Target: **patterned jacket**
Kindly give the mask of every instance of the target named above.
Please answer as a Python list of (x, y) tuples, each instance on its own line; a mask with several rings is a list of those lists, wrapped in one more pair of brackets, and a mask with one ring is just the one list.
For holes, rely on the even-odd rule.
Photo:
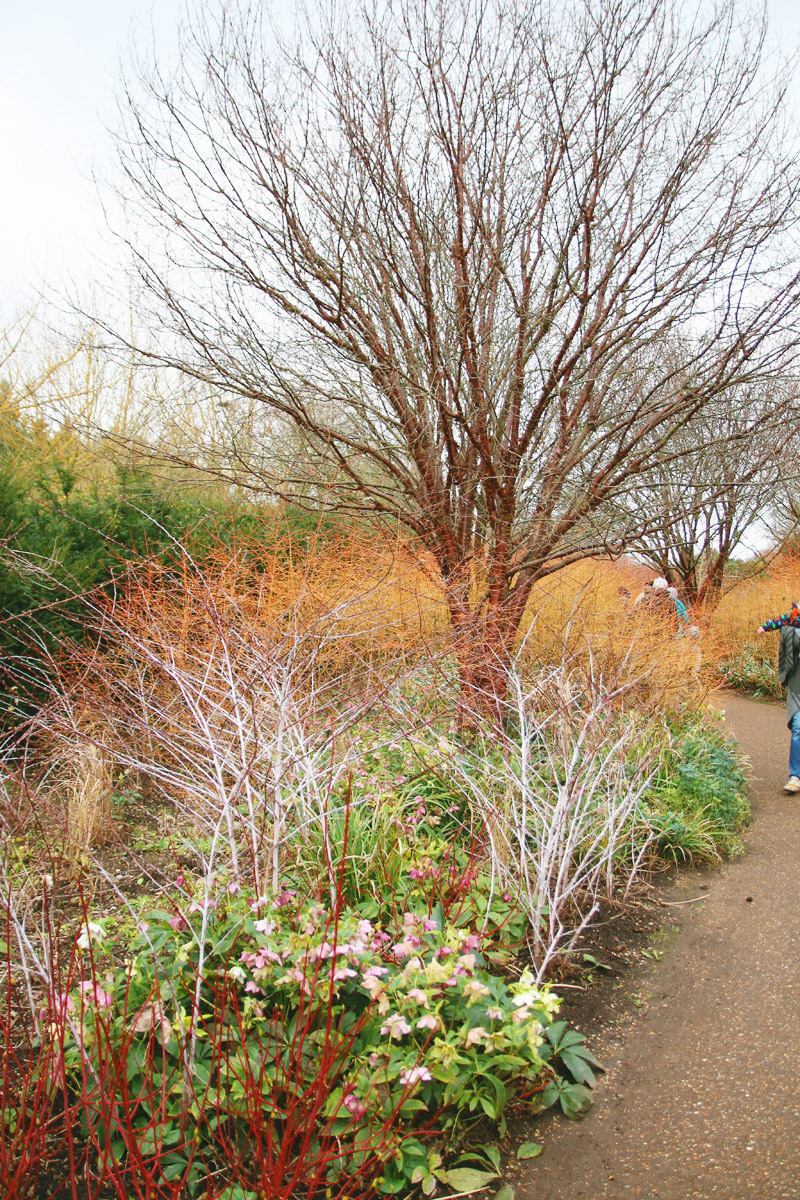
[(792, 605), (791, 611), (776, 618), (762, 622), (762, 628), (766, 631), (778, 630), (786, 626), (800, 627), (800, 602), (797, 602)]

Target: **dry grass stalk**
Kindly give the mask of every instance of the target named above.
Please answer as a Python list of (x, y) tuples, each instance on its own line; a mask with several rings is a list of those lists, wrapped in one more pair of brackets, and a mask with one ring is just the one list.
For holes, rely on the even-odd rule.
[(84, 862), (92, 848), (108, 839), (113, 827), (112, 801), (113, 783), (111, 766), (106, 751), (90, 742), (75, 745), (65, 764), (65, 769), (68, 773), (65, 788), (65, 826), (64, 849), (67, 862)]

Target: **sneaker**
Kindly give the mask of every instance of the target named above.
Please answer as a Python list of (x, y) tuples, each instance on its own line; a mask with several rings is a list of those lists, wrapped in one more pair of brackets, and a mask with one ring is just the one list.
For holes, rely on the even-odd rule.
[(784, 785), (783, 792), (793, 794), (800, 793), (800, 779), (796, 776), (790, 776), (787, 783)]

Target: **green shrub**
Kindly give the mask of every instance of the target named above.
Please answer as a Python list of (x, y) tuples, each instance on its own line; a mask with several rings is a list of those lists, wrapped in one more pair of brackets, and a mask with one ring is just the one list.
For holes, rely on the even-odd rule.
[(716, 717), (707, 712), (686, 714), (670, 718), (666, 724), (672, 740), (662, 756), (660, 769), (648, 796), (650, 810), (649, 823), (654, 832), (656, 849), (670, 858), (691, 860), (714, 857), (718, 852), (733, 849), (737, 843), (736, 835), (749, 819), (749, 805), (746, 793), (746, 780), (735, 741), (720, 728)]
[(697, 813), (688, 814), (668, 809), (652, 812), (649, 818), (649, 825), (654, 837), (653, 846), (660, 857), (679, 863), (689, 863), (712, 860), (718, 857), (719, 829), (713, 822)]

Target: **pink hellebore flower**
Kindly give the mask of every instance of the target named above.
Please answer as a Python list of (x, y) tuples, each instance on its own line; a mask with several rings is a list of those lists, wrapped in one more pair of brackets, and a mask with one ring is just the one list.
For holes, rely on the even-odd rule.
[(336, 948), (325, 940), (321, 945), (311, 949), (308, 955), (309, 961), (314, 961), (333, 958), (336, 953)]
[(187, 923), (181, 914), (177, 914), (170, 919), (168, 923), (174, 930), (179, 931), (184, 929), (187, 927)]
[(310, 988), (307, 982), (304, 972), (298, 967), (292, 967), (286, 973), (282, 980), (277, 981), (280, 983), (286, 981), (295, 982), (299, 984), (303, 992), (310, 995)]
[[(397, 943), (392, 948), (392, 953), (398, 961), (409, 957), (413, 954), (416, 947), (413, 943), (410, 937), (405, 940)], [(415, 939), (418, 946), (419, 942), (418, 939)]]
[(268, 936), (272, 934), (277, 927), (275, 921), (269, 918), (265, 918), (255, 922), (255, 930)]
[(383, 1037), (387, 1034), (393, 1039), (399, 1040), (405, 1035), (411, 1032), (411, 1027), (402, 1015), (395, 1013), (388, 1017), (380, 1032)]
[(428, 996), (424, 990), (417, 988), (412, 988), (406, 995), (406, 999), (423, 1006), (428, 1009), (429, 1005)]
[(297, 895), (297, 891), (286, 889), (279, 894), (273, 902), (273, 906), (279, 909), (288, 906)]
[(263, 970), (268, 962), (272, 962), (276, 964), (282, 965), (282, 959), (280, 953), (265, 947), (261, 947), (255, 954), (253, 964), (256, 970)]
[(342, 967), (340, 968), (336, 968), (333, 973), (333, 980), (338, 982), (349, 978), (353, 978), (357, 976), (357, 972), (347, 967)]
[(267, 963), (271, 962), (281, 965), (282, 961), (281, 954), (266, 947), (260, 947), (254, 952), (243, 952), (240, 957), (239, 961), (256, 970), (263, 970)]
[(341, 956), (345, 956), (349, 958), (355, 958), (362, 957), (366, 952), (366, 946), (363, 940), (359, 938), (354, 938), (351, 942), (347, 942), (342, 944), (337, 947), (337, 954)]
[(111, 1008), (113, 1001), (113, 996), (91, 981), (84, 981), (79, 984), (79, 989), (87, 998), (96, 1002), (99, 1008)]
[(244, 993), (263, 994), (263, 989), (259, 987), (254, 981), (249, 981), (245, 984)]
[(488, 1031), (484, 1028), (479, 1026), (468, 1031), (465, 1043), (467, 1046), (472, 1045), (478, 1045), (485, 1041), (488, 1036)]
[(435, 920), (428, 918), (423, 923), (422, 927), (425, 932), (433, 932), (438, 931), (438, 926)]
[(435, 1030), (439, 1027), (439, 1022), (437, 1017), (430, 1013), (425, 1013), (420, 1017), (416, 1023), (416, 1028), (421, 1029)]
[(357, 1118), (363, 1115), (367, 1110), (367, 1106), (352, 1092), (346, 1095), (343, 1100), (344, 1106), (352, 1116)]
[(399, 1079), (399, 1083), (403, 1086), (411, 1086), (423, 1081), (432, 1081), (432, 1076), (430, 1070), (424, 1066), (415, 1066), (401, 1073)]
[(370, 995), (371, 999), (375, 1000), (384, 990), (383, 985), (379, 979), (374, 975), (366, 975), (362, 978), (361, 985)]
[(365, 969), (364, 976), (382, 976), (386, 974), (388, 969), (379, 965), (371, 965)]
[(457, 975), (473, 974), (476, 966), (476, 959), (474, 954), (463, 954), (458, 958), (454, 973)]

